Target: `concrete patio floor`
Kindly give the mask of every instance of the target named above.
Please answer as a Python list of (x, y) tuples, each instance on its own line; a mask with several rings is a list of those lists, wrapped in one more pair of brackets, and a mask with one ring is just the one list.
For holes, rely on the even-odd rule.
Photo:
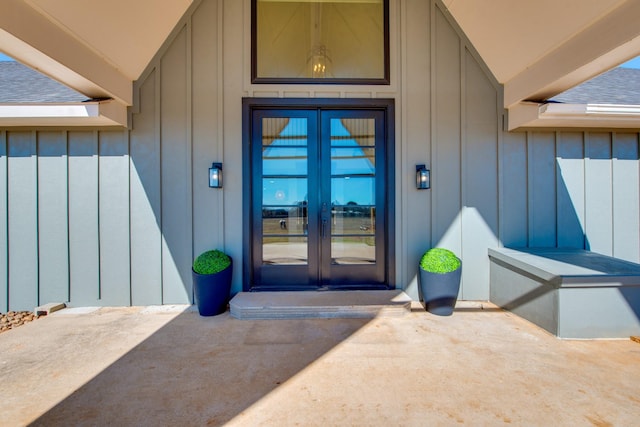
[(82, 309), (66, 309), (0, 335), (0, 425), (132, 425), (349, 426), (518, 425), (537, 426), (560, 425), (630, 426), (640, 424), (640, 344), (629, 340), (589, 341), (562, 341), (528, 322), (487, 303), (460, 303), (452, 317), (440, 317), (424, 312), (419, 304), (413, 303), (411, 312), (401, 317), (377, 317), (373, 319), (237, 320), (226, 314), (204, 319), (187, 306)]

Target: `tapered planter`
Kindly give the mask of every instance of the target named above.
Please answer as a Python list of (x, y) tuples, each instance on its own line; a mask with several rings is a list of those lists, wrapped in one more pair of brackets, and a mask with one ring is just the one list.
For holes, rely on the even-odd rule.
[(230, 293), (232, 277), (232, 262), (227, 268), (217, 273), (211, 274), (199, 274), (192, 270), (194, 291), (195, 300), (200, 316), (212, 316), (220, 314), (226, 311)]
[(460, 286), (462, 266), (461, 260), (454, 255), (451, 251), (441, 248), (434, 248), (425, 253), (421, 260), (419, 270), (419, 288), (424, 307), (429, 312), (436, 315), (445, 316), (450, 316), (453, 312), (458, 297)]
[(443, 316), (448, 316), (452, 314), (459, 294), (461, 275), (461, 267), (452, 272), (442, 274), (429, 272), (420, 267), (419, 281), (425, 309), (432, 314)]

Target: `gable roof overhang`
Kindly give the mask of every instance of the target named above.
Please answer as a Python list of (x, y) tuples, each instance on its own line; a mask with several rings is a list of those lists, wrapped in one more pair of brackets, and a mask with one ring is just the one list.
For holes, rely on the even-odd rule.
[[(86, 120), (80, 120), (84, 113), (78, 115), (72, 114), (73, 119), (62, 120), (62, 116), (51, 116), (58, 124), (79, 123), (89, 126), (99, 117), (111, 116), (112, 125), (127, 126), (127, 107), (133, 105), (133, 82), (138, 78), (192, 2), (192, 0), (137, 0), (133, 2), (126, 0), (63, 2), (56, 0), (2, 0), (0, 7), (0, 51), (83, 94), (92, 99), (113, 99), (111, 103), (98, 102), (83, 106), (86, 111), (110, 111), (106, 115), (102, 113), (95, 117), (89, 112)], [(38, 113), (54, 110), (33, 106), (21, 108), (22, 112), (32, 111), (35, 115), (29, 124), (34, 125), (44, 119)], [(68, 105), (62, 104), (57, 106), (57, 111), (71, 111)], [(26, 123), (28, 117), (15, 117)], [(7, 122), (7, 117), (0, 119), (2, 123)], [(76, 106), (74, 110), (79, 111), (82, 107)]]
[[(540, 0), (533, 2), (517, 2), (510, 0), (439, 0), (472, 43), (498, 82), (504, 85), (503, 103), (506, 108), (516, 108), (523, 101), (541, 101), (626, 61), (640, 53), (640, 27), (636, 22), (640, 12), (640, 2), (636, 0)], [(0, 5), (0, 50), (91, 98), (111, 98), (125, 107), (133, 104), (133, 82), (139, 77), (188, 9), (196, 6), (202, 0), (125, 0), (66, 2), (55, 0), (3, 0)]]

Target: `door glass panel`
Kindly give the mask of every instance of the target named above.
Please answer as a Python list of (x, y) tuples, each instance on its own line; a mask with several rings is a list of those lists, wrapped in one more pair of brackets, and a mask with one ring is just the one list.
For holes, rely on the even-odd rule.
[(308, 263), (308, 214), (307, 210), (308, 178), (307, 118), (262, 118), (262, 258), (264, 264), (278, 264), (287, 265)]
[(348, 176), (344, 177), (331, 178), (331, 198), (333, 204), (340, 205), (364, 205), (366, 206), (375, 204), (375, 180), (373, 177), (369, 178)]
[(374, 236), (362, 237), (357, 237), (352, 236), (348, 237), (332, 237), (331, 241), (332, 263), (337, 264), (374, 264), (376, 260), (375, 257), (375, 240)]
[(342, 118), (340, 119), (331, 119), (331, 143), (332, 147), (348, 146), (371, 147), (375, 146), (375, 119), (358, 119)]
[(299, 203), (304, 202), (307, 196), (307, 178), (301, 178), (297, 177), (289, 178), (275, 178), (265, 177), (263, 180), (263, 206), (271, 206), (275, 205), (282, 206), (296, 207)]
[(331, 163), (330, 177), (332, 210), (331, 214), (331, 260), (333, 264), (371, 264), (376, 262), (375, 219), (376, 192), (375, 145), (375, 119), (342, 119), (332, 118), (330, 123)]
[(373, 235), (375, 232), (375, 207), (371, 206), (349, 205), (345, 206), (332, 206), (332, 235)]
[(331, 171), (332, 175), (353, 175), (357, 174), (374, 176), (375, 172), (375, 148), (349, 147), (331, 148)]
[(303, 175), (307, 174), (307, 147), (270, 146), (263, 149), (263, 175), (284, 175), (288, 176)]

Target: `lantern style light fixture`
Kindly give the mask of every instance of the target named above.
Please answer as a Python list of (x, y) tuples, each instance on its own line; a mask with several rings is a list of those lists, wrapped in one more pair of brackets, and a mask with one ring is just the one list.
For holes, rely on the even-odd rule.
[(421, 190), (430, 188), (430, 170), (426, 168), (425, 164), (416, 165), (416, 188)]
[(311, 51), (309, 57), (309, 61), (311, 65), (311, 78), (323, 78), (327, 77), (329, 72), (328, 68), (331, 61), (328, 50), (324, 44), (316, 44)]
[(213, 163), (211, 168), (209, 168), (209, 188), (222, 188), (222, 163)]

